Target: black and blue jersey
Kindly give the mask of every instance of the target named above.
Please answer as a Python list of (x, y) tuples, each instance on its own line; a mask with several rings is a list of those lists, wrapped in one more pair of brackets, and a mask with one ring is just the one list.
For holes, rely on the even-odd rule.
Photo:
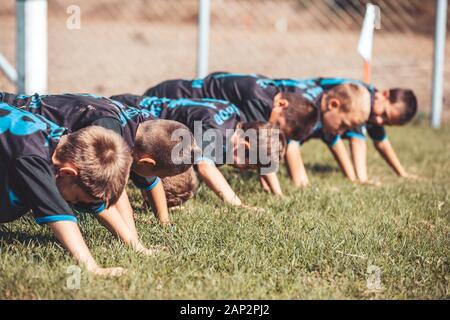
[(146, 96), (175, 99), (184, 98), (210, 98), (229, 101), (240, 109), (248, 121), (259, 121), (268, 122), (272, 111), (274, 98), (280, 90), (275, 86), (271, 84), (263, 84), (262, 80), (267, 79), (266, 77), (255, 74), (240, 74), (221, 72), (215, 72), (202, 79), (188, 80), (169, 80), (147, 90), (144, 94)]
[[(122, 102), (121, 103), (146, 110), (152, 114), (155, 118), (177, 121), (187, 126), (194, 135), (200, 148), (203, 152), (202, 156), (196, 159), (196, 162), (203, 160), (214, 163), (218, 165), (225, 163), (226, 155), (227, 139), (239, 122), (246, 122), (246, 117), (236, 106), (227, 101), (207, 98), (208, 99), (186, 99), (188, 98), (175, 99), (141, 96), (129, 94), (122, 95), (112, 96), (111, 99)], [(220, 149), (214, 147), (215, 142), (222, 148), (219, 153), (215, 153)]]
[[(327, 91), (339, 85), (350, 83), (360, 85), (366, 88), (371, 95), (371, 109), (373, 107), (377, 90), (374, 86), (371, 85), (358, 80), (343, 78), (312, 78), (308, 79), (265, 79), (260, 81), (260, 82), (278, 87), (281, 92), (290, 92), (300, 94), (307, 99), (311, 101), (320, 109), (320, 105), (323, 94)], [(347, 130), (342, 136), (340, 135), (331, 136), (324, 133), (320, 125), (319, 124), (313, 133), (309, 138), (320, 138), (330, 147), (334, 146), (341, 138), (347, 139), (356, 138), (365, 140), (366, 132), (373, 141), (384, 141), (387, 137), (384, 127), (369, 123), (367, 123), (351, 130)]]
[[(122, 136), (131, 150), (133, 148), (138, 126), (142, 122), (155, 119), (150, 113), (145, 110), (122, 105), (120, 102), (111, 100), (107, 98), (92, 94), (83, 94), (35, 95), (18, 95), (6, 93), (0, 93), (0, 100), (21, 109), (26, 110), (34, 114), (38, 114), (60, 126), (67, 128), (69, 133), (93, 125), (100, 126), (112, 130)], [(130, 178), (138, 188), (145, 190), (152, 190), (161, 180), (157, 177), (146, 178), (131, 172)], [(100, 212), (104, 209), (104, 205), (94, 210), (96, 212)]]
[(55, 183), (55, 169), (52, 163), (52, 156), (61, 137), (67, 130), (38, 115), (16, 108), (8, 104), (0, 102), (0, 223), (11, 222), (21, 217), (31, 210), (35, 217), (36, 222), (40, 224), (59, 221), (77, 221), (71, 208), (62, 197)]
[(125, 107), (119, 103), (106, 98), (92, 94), (84, 94), (32, 95), (18, 95), (6, 93), (0, 93), (0, 101), (10, 104), (17, 107), (42, 116), (57, 124), (66, 128), (71, 132), (96, 124), (101, 119), (110, 119), (118, 125), (113, 125), (107, 129), (112, 129), (122, 136), (129, 147), (133, 149), (136, 132), (139, 123), (153, 118), (149, 114), (144, 111), (129, 107)]

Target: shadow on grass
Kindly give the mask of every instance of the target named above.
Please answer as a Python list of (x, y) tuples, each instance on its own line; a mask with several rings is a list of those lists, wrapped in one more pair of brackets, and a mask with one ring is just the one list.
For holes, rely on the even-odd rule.
[(48, 235), (33, 234), (31, 235), (27, 233), (20, 231), (11, 231), (7, 228), (3, 226), (0, 226), (0, 242), (10, 245), (18, 242), (24, 245), (27, 245), (32, 243), (40, 246), (55, 242), (55, 240), (52, 236)]
[(340, 171), (338, 167), (329, 165), (319, 164), (305, 164), (305, 167), (308, 172), (316, 173), (320, 174), (327, 173), (338, 172)]

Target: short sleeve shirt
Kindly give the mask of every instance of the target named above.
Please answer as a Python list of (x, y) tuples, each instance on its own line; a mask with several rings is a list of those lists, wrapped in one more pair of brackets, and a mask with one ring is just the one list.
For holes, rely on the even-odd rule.
[(54, 168), (52, 164), (52, 155), (62, 135), (66, 133), (66, 129), (58, 126), (45, 118), (17, 108), (5, 103), (0, 103), (0, 172), (0, 190), (0, 222), (9, 222), (17, 219), (31, 210), (37, 222), (42, 223), (61, 221), (76, 221), (74, 213), (57, 189), (55, 182)]
[(174, 99), (185, 98), (210, 98), (229, 101), (240, 109), (248, 121), (260, 121), (267, 122), (272, 111), (274, 98), (279, 91), (279, 89), (271, 84), (262, 85), (260, 80), (267, 79), (261, 75), (251, 74), (238, 74), (232, 73), (218, 72), (213, 73), (202, 79), (189, 80), (169, 80), (149, 89), (145, 93), (146, 96), (150, 96), (170, 98)]
[[(194, 135), (198, 144), (203, 151), (203, 156), (196, 160), (209, 160), (217, 164), (224, 164), (225, 156), (223, 147), (227, 145), (226, 143), (228, 135), (232, 133), (230, 129), (235, 129), (239, 122), (245, 122), (246, 118), (242, 111), (228, 101), (213, 99), (174, 99), (140, 96), (127, 94), (110, 97), (125, 104), (130, 104), (135, 107), (142, 108), (146, 110), (154, 116), (163, 119), (177, 121), (187, 126)], [(217, 147), (212, 145), (216, 143), (222, 147), (219, 153)]]

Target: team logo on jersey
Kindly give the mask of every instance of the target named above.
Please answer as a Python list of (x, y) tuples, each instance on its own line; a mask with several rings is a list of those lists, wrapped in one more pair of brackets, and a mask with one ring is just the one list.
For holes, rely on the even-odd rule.
[(65, 131), (65, 129), (40, 116), (21, 110), (4, 103), (0, 103), (0, 135), (8, 131), (13, 135), (20, 136), (30, 135), (40, 131), (47, 133), (47, 139), (46, 146), (50, 139), (58, 140)]
[(36, 116), (30, 113), (28, 113), (4, 103), (0, 103), (0, 135), (9, 130), (12, 134), (21, 136), (25, 135), (29, 135), (35, 133), (39, 131), (45, 131), (47, 128), (46, 124), (43, 122)]

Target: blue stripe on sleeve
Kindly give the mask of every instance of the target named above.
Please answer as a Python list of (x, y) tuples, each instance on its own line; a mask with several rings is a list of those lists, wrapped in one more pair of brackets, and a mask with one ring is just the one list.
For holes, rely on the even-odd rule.
[(366, 141), (366, 137), (363, 134), (351, 131), (347, 132), (344, 135), (345, 138), (355, 138), (361, 140)]
[(212, 165), (215, 165), (215, 163), (212, 159), (205, 157), (200, 157), (196, 159), (195, 160), (195, 164), (198, 164), (200, 162), (205, 162)]
[(51, 223), (49, 222), (67, 221), (71, 221), (77, 223), (77, 219), (75, 216), (69, 215), (53, 215), (55, 216), (40, 217), (35, 219), (36, 223), (40, 224)]
[(333, 139), (329, 145), (329, 147), (332, 147), (330, 148), (334, 147), (341, 138), (340, 135), (336, 135)]
[(141, 190), (150, 191), (154, 189), (159, 183), (162, 180), (158, 177), (156, 177), (155, 181), (151, 184), (150, 185), (143, 188), (140, 188)]
[(102, 211), (106, 209), (106, 204), (103, 202), (101, 205), (93, 210), (93, 213), (98, 214), (102, 212)]

